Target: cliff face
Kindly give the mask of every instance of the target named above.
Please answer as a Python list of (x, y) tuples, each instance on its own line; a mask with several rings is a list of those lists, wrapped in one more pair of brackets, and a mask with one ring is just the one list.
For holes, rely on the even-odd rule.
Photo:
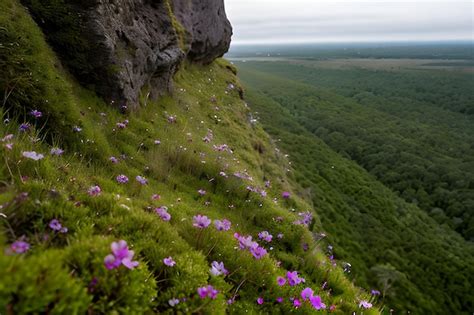
[(74, 0), (52, 1), (23, 0), (23, 2), (29, 9), (36, 21), (43, 30), (48, 40), (64, 63), (81, 83), (92, 88), (109, 102), (117, 106), (136, 106), (140, 93), (144, 87), (149, 87), (152, 98), (171, 90), (173, 76), (181, 62), (186, 58), (194, 62), (209, 63), (229, 50), (232, 28), (226, 16), (223, 0), (92, 0), (84, 1)]

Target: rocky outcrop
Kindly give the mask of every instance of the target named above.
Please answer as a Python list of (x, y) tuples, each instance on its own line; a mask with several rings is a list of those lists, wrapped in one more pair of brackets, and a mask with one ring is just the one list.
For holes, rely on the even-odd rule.
[(112, 104), (121, 107), (125, 105), (131, 107), (136, 106), (141, 93), (145, 87), (153, 97), (172, 90), (172, 78), (181, 62), (186, 58), (194, 62), (209, 63), (229, 50), (232, 28), (226, 16), (223, 0), (41, 0), (23, 0), (23, 4), (29, 8), (31, 13), (44, 32), (46, 37), (63, 62), (81, 83), (93, 89)]
[(180, 24), (186, 29), (186, 41), (188, 53), (188, 58), (193, 61), (208, 63), (212, 62), (215, 58), (220, 57), (229, 49), (232, 33), (232, 27), (226, 16), (224, 2), (220, 0), (173, 0), (173, 11)]

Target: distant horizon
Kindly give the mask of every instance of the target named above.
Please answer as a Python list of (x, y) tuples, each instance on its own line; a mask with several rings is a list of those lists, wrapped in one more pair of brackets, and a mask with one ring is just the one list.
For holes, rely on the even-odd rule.
[(473, 41), (473, 2), (464, 0), (308, 0), (225, 0), (227, 15), (234, 28), (233, 45), (250, 45), (308, 43), (344, 43), (351, 42), (362, 43), (385, 42), (401, 42), (414, 41), (418, 42), (447, 41)]
[(231, 41), (231, 48), (234, 46), (282, 46), (315, 45), (386, 45), (407, 44), (411, 45), (422, 44), (424, 45), (429, 44), (459, 44), (474, 45), (474, 39), (450, 39), (428, 40), (419, 39), (417, 40), (381, 40), (359, 41), (296, 41), (290, 42), (292, 41), (284, 42), (286, 41), (278, 42), (253, 42)]

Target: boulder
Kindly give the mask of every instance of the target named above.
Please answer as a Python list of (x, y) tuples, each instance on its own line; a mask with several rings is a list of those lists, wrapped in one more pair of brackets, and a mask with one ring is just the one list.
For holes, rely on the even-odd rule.
[(172, 91), (172, 79), (180, 64), (186, 57), (193, 62), (208, 63), (223, 55), (229, 48), (232, 29), (225, 13), (223, 0), (206, 0), (202, 1), (178, 0), (23, 0), (23, 4), (28, 7), (35, 20), (43, 30), (47, 39), (60, 58), (62, 62), (82, 84), (94, 90), (112, 104), (118, 107), (132, 107), (137, 106), (140, 94), (146, 88), (153, 97)]

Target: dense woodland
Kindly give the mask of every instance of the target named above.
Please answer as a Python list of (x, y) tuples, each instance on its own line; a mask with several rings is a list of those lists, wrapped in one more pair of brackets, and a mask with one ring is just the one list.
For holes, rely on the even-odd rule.
[(334, 243), (334, 253), (338, 259), (347, 259), (352, 265), (353, 274), (358, 284), (377, 286), (386, 293), (386, 304), (396, 309), (409, 310), (416, 314), (468, 313), (473, 307), (472, 293), (474, 254), (472, 243), (462, 238), (473, 239), (474, 183), (474, 119), (472, 115), (473, 93), (469, 87), (473, 75), (453, 71), (413, 70), (370, 70), (353, 67), (341, 69), (319, 67), (306, 60), (288, 62), (236, 62), (245, 85), (249, 105), (281, 148), (289, 154), (295, 168), (294, 179), (306, 188), (306, 197), (313, 201), (330, 241)]
[[(287, 80), (275, 82), (275, 77), (260, 81), (258, 88), (288, 109), (293, 117), (309, 131), (322, 139), (340, 154), (357, 162), (408, 202), (416, 204), (427, 212), (440, 223), (448, 225), (469, 240), (474, 240), (474, 91), (472, 87), (474, 74), (449, 71), (415, 70), (390, 71), (359, 69), (328, 69), (312, 67), (310, 62), (291, 64), (283, 62), (250, 62), (244, 66)], [(276, 88), (275, 83), (286, 87)]]

